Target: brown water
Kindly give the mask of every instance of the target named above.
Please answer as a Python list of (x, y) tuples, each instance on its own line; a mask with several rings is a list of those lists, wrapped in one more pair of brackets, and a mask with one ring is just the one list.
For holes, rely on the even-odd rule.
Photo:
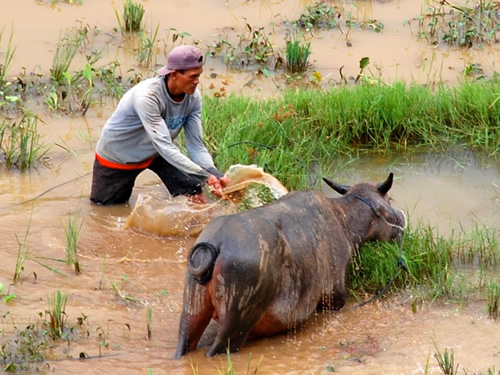
[[(47, 308), (47, 296), (58, 290), (71, 294), (66, 309), (69, 326), (76, 326), (77, 317), (88, 316), (80, 339), (68, 343), (60, 342), (47, 352), (49, 370), (64, 374), (142, 374), (151, 368), (157, 374), (194, 374), (193, 365), (202, 374), (214, 374), (225, 367), (225, 357), (205, 358), (203, 348), (180, 360), (173, 360), (181, 306), (186, 253), (196, 237), (191, 236), (164, 237), (124, 227), (140, 195), (161, 189), (157, 177), (148, 173), (141, 174), (129, 205), (107, 208), (88, 205), (94, 146), (104, 122), (114, 109), (111, 105), (90, 109), (85, 118), (56, 116), (42, 110), (44, 142), (53, 145), (45, 165), (25, 173), (0, 169), (0, 223), (1, 243), (0, 281), (8, 287), (13, 277), (18, 249), (28, 229), (26, 242), (33, 256), (64, 259), (65, 237), (64, 229), (69, 217), (79, 216), (83, 221), (78, 247), (82, 273), (76, 276), (71, 267), (43, 260), (67, 275), (55, 274), (31, 260), (26, 261), (21, 281), (9, 289), (18, 296), (7, 304), (0, 302), (1, 330), (5, 337), (37, 321)], [(230, 356), (238, 373), (246, 373), (250, 353), (252, 370), (263, 355), (258, 374), (328, 374), (333, 367), (340, 374), (422, 374), (429, 360), (429, 374), (440, 374), (433, 356), (435, 339), (441, 348), (452, 347), (461, 368), (486, 373), (489, 366), (500, 370), (500, 327), (487, 316), (486, 301), (472, 302), (465, 306), (434, 303), (413, 315), (409, 300), (397, 299), (312, 317), (306, 326), (291, 333), (248, 343), (240, 353)], [(443, 235), (460, 228), (471, 229), (477, 222), (500, 229), (500, 162), (477, 155), (450, 152), (446, 154), (430, 153), (362, 158), (346, 165), (341, 176), (327, 176), (347, 183), (384, 180), (389, 170), (395, 172), (394, 204), (408, 212), (411, 221), (422, 221), (437, 227)], [(382, 77), (388, 81), (397, 78), (426, 82), (438, 79), (454, 84), (461, 77), (464, 67), (471, 63), (481, 63), (487, 73), (498, 68), (499, 45), (481, 50), (456, 51), (429, 47), (413, 38), (402, 22), (419, 14), (423, 1), (359, 1), (352, 11), (356, 17), (377, 18), (386, 25), (383, 34), (355, 31), (350, 36), (352, 47), (347, 47), (345, 37), (338, 32), (323, 32), (313, 40), (314, 64), (323, 76), (337, 81), (341, 65), (348, 76), (357, 74), (359, 58), (366, 56), (382, 68)], [(84, 0), (83, 6), (37, 1), (1, 1), (0, 27), (13, 25), (16, 54), (9, 72), (14, 75), (23, 69), (46, 73), (50, 67), (59, 33), (82, 22), (103, 30), (95, 39), (95, 44), (104, 43), (116, 25), (114, 9), (122, 6), (119, 1)], [(170, 27), (189, 32), (194, 39), (207, 43), (230, 26), (242, 30), (244, 16), (252, 26), (268, 26), (271, 21), (294, 18), (310, 1), (226, 1), (171, 1), (149, 0), (143, 2), (151, 25), (161, 24), (162, 32)], [(252, 72), (237, 74), (209, 62), (201, 85), (205, 93), (211, 93), (211, 83), (217, 91), (225, 80), (228, 90), (249, 95), (273, 95), (280, 92), (273, 81), (254, 77)], [(108, 60), (118, 58), (125, 66), (135, 61), (119, 47), (118, 35), (108, 46)], [(152, 338), (147, 340), (146, 304), (153, 309)], [(99, 341), (104, 357), (82, 361), (66, 360), (83, 352), (91, 356), (99, 356)], [(275, 40), (283, 40), (278, 32)]]

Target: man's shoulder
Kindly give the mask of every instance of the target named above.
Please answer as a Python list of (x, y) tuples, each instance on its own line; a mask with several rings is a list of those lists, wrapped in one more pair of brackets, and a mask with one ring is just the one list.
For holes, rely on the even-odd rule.
[(197, 87), (195, 91), (191, 96), (190, 94), (190, 98), (192, 102), (192, 103), (199, 104), (197, 105), (201, 104), (202, 100), (202, 96), (201, 92)]
[(152, 90), (150, 89), (158, 90), (162, 89), (162, 85), (164, 85), (164, 82), (163, 77), (159, 76), (154, 76), (156, 77), (151, 77), (147, 78), (140, 82), (135, 86), (136, 90), (140, 91), (145, 90)]

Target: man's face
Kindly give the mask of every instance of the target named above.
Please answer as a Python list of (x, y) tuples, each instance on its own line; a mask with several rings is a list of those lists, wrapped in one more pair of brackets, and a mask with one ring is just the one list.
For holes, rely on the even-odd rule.
[(183, 72), (176, 72), (176, 88), (180, 91), (186, 94), (190, 95), (194, 93), (196, 88), (199, 83), (199, 79), (203, 71), (203, 66), (198, 68), (190, 69)]

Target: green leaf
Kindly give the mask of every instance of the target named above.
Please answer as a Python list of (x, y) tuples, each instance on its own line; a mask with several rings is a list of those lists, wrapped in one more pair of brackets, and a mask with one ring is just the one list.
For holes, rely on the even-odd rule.
[(20, 101), (20, 98), (17, 96), (5, 96), (5, 100), (6, 99), (11, 102), (15, 102)]
[(88, 62), (84, 67), (82, 71), (82, 75), (88, 80), (90, 86), (92, 86), (92, 78), (93, 74), (91, 65)]
[(360, 69), (364, 69), (365, 67), (369, 65), (369, 57), (363, 57), (360, 61)]
[(63, 76), (65, 77), (68, 84), (69, 85), (71, 85), (72, 81), (72, 77), (70, 73), (66, 72), (63, 72)]
[(3, 299), (5, 303), (7, 303), (13, 299), (17, 297), (16, 296), (15, 294), (12, 294), (5, 296)]
[(263, 68), (262, 71), (262, 72), (266, 77), (270, 78), (274, 77), (274, 73), (273, 72), (268, 70), (267, 68)]

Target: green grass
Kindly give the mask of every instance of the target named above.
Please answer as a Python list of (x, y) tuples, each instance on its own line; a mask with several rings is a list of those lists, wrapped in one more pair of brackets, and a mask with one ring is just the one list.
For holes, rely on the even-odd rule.
[(301, 189), (310, 187), (308, 181), (311, 169), (315, 164), (331, 165), (332, 157), (342, 155), (352, 157), (369, 152), (407, 152), (423, 147), (439, 151), (459, 147), (485, 152), (494, 157), (500, 153), (500, 79), (490, 81), (465, 82), (455, 87), (440, 87), (436, 90), (416, 85), (407, 85), (400, 82), (393, 85), (363, 85), (334, 88), (327, 91), (286, 91), (282, 97), (260, 100), (234, 95), (223, 98), (205, 98), (203, 117), (207, 143), (214, 154), (219, 168), (224, 169), (235, 163), (250, 164), (255, 163), (274, 175), (290, 189)]
[[(489, 300), (488, 309), (491, 317), (498, 313), (498, 282), (491, 274), (495, 274), (500, 260), (499, 230), (480, 226), (469, 232), (462, 232), (448, 238), (439, 235), (435, 229), (427, 226), (410, 224), (406, 230), (401, 247), (397, 244), (383, 243), (369, 243), (362, 248), (360, 254), (351, 261), (347, 275), (349, 289), (354, 298), (360, 300), (364, 294), (375, 294), (382, 289), (396, 276), (392, 287), (386, 296), (396, 291), (412, 290), (414, 312), (422, 301), (432, 301), (436, 299), (444, 299), (462, 303), (476, 296)], [(467, 267), (481, 270), (479, 277), (471, 277), (464, 271)], [(471, 249), (470, 257), (463, 258), (463, 248)], [(407, 268), (400, 271), (398, 262)], [(480, 240), (485, 238), (495, 239), (491, 241)]]

